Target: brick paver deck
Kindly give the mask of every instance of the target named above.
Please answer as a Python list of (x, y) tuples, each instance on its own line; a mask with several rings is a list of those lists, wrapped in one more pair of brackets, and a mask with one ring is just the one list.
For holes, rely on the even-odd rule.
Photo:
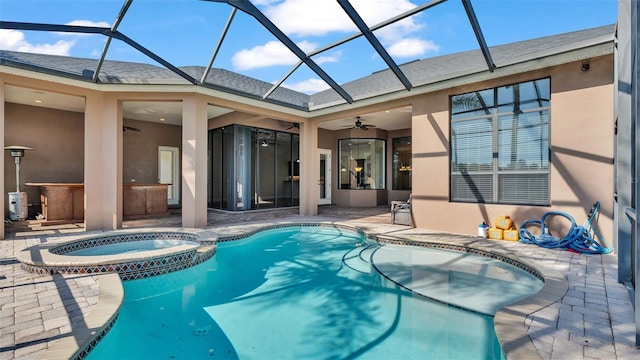
[[(640, 359), (640, 350), (636, 349), (634, 314), (629, 295), (625, 287), (617, 281), (617, 258), (616, 254), (600, 255), (584, 255), (558, 250), (547, 249), (515, 242), (474, 239), (467, 236), (437, 233), (424, 229), (416, 229), (390, 224), (388, 208), (352, 209), (331, 207), (320, 207), (320, 216), (312, 218), (299, 218), (295, 209), (232, 214), (212, 211), (209, 216), (209, 227), (225, 234), (242, 233), (273, 222), (298, 221), (321, 221), (344, 222), (372, 232), (427, 241), (434, 239), (453, 241), (476, 241), (483, 246), (510, 253), (542, 267), (561, 273), (568, 281), (568, 291), (553, 304), (529, 315), (523, 325), (542, 359)], [(49, 227), (30, 226), (27, 221), (6, 226), (7, 239), (0, 241), (0, 359), (36, 359), (60, 339), (80, 338), (75, 330), (86, 329), (85, 318), (95, 307), (100, 293), (98, 275), (65, 275), (45, 276), (24, 272), (15, 259), (15, 253), (23, 248), (83, 231), (80, 225)], [(178, 215), (164, 218), (124, 222), (124, 227), (178, 227), (182, 224)]]

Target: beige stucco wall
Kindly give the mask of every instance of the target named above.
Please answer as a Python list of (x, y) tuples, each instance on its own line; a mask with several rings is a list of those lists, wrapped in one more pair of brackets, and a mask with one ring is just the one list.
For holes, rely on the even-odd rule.
[[(607, 239), (612, 239), (614, 111), (613, 56), (590, 59), (590, 70), (584, 73), (579, 62), (542, 69), (528, 73), (501, 77), (499, 68), (495, 73), (496, 79), (424, 94), (397, 102), (380, 103), (308, 120), (289, 114), (254, 108), (246, 104), (219, 103), (239, 111), (213, 119), (198, 128), (213, 128), (233, 123), (239, 123), (282, 131), (286, 121), (302, 122), (303, 132), (306, 122), (338, 120), (353, 116), (355, 112), (367, 113), (395, 107), (412, 106), (412, 129), (387, 132), (381, 129), (328, 131), (307, 125), (307, 138), (301, 133), (301, 170), (307, 179), (313, 179), (316, 166), (315, 147), (332, 149), (333, 203), (344, 206), (367, 206), (384, 205), (393, 200), (405, 200), (409, 193), (390, 190), (391, 153), (391, 138), (411, 134), (413, 149), (413, 187), (415, 224), (419, 227), (470, 234), (476, 234), (478, 224), (484, 221), (493, 223), (497, 216), (511, 215), (518, 225), (528, 219), (539, 219), (542, 214), (551, 210), (567, 211), (581, 224), (594, 201), (600, 201), (602, 205), (598, 226)], [(551, 206), (523, 206), (453, 203), (449, 202), (449, 99), (451, 95), (535, 79), (551, 77)], [(22, 180), (37, 182), (82, 182), (85, 172), (85, 114), (75, 113), (6, 103), (4, 145), (24, 145), (37, 148), (25, 157), (22, 167)], [(387, 181), (385, 190), (339, 190), (337, 140), (354, 137), (387, 139)], [(122, 178), (125, 183), (134, 177), (138, 183), (157, 181), (157, 145), (183, 146), (182, 128), (124, 119), (124, 124), (142, 129), (142, 132), (127, 132), (122, 134), (123, 160)], [(173, 101), (181, 99), (181, 95), (149, 92), (123, 95), (123, 99)], [(5, 151), (4, 192), (15, 191), (15, 173), (12, 159)], [(300, 193), (306, 200), (303, 212), (311, 215), (316, 187), (313, 180)], [(191, 111), (200, 119), (206, 99), (199, 99)], [(66, 86), (59, 91), (80, 96), (90, 91)], [(104, 95), (105, 108), (114, 109), (116, 94)], [(27, 79), (12, 79), (13, 83), (22, 83), (28, 87), (32, 81)], [(38, 199), (36, 190), (29, 190), (29, 200)], [(45, 84), (38, 83), (33, 86), (46, 88)], [(5, 216), (8, 207), (5, 194)], [(101, 114), (99, 106), (94, 113)]]
[[(511, 215), (518, 226), (525, 220), (538, 219), (547, 211), (562, 211), (571, 214), (579, 224), (584, 222), (588, 213), (595, 201), (600, 201), (601, 208), (597, 226), (607, 241), (611, 243), (613, 227), (613, 181), (614, 119), (613, 62), (612, 55), (590, 60), (590, 70), (586, 72), (581, 71), (581, 63), (577, 62), (510, 77), (454, 88), (414, 98), (413, 104), (412, 134), (413, 156), (413, 210), (416, 226), (421, 227), (468, 234), (477, 234), (477, 225), (485, 221), (493, 224), (497, 216)], [(454, 203), (449, 201), (449, 115), (448, 108), (449, 96), (544, 77), (551, 77), (551, 109), (550, 130), (551, 164), (550, 192), (551, 206), (522, 206), (487, 204)], [(567, 228), (566, 221), (562, 220), (551, 226), (551, 231), (560, 234)]]

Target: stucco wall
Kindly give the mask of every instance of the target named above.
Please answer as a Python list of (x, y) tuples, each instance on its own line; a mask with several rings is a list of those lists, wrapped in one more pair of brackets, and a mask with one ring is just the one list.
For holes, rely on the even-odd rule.
[[(413, 207), (416, 226), (421, 227), (468, 234), (477, 234), (477, 225), (485, 221), (492, 224), (498, 216), (510, 215), (518, 226), (525, 220), (538, 219), (547, 211), (562, 211), (571, 214), (579, 224), (584, 222), (588, 212), (596, 200), (601, 202), (601, 210), (597, 225), (604, 237), (611, 243), (612, 233), (614, 124), (613, 59), (609, 56), (590, 60), (590, 71), (581, 72), (581, 63), (577, 62), (501, 79), (454, 88), (418, 97), (413, 102), (412, 136), (413, 154)], [(489, 204), (449, 203), (449, 96), (544, 77), (551, 77), (551, 101), (550, 136), (551, 158), (550, 192), (551, 206), (520, 206)], [(560, 236), (568, 227), (568, 222), (559, 219), (550, 229)]]
[(132, 179), (135, 179), (135, 183), (158, 183), (158, 146), (168, 146), (181, 148), (181, 127), (179, 126), (153, 123), (149, 122), (125, 119), (124, 125), (139, 129), (140, 131), (132, 131), (128, 130), (123, 133), (123, 183), (130, 183)]
[[(21, 162), (20, 169), (20, 190), (27, 193), (29, 205), (29, 216), (33, 218), (40, 210), (39, 187), (24, 186), (24, 182), (69, 182), (78, 183), (83, 181), (84, 141), (84, 114), (22, 105), (11, 103), (5, 103), (5, 146), (16, 145), (28, 146), (36, 150), (27, 152)], [(7, 193), (16, 191), (15, 167), (14, 162), (8, 151), (4, 151), (6, 169), (4, 173), (5, 185), (3, 196), (5, 203), (5, 216), (8, 216), (8, 198)]]
[[(18, 145), (32, 147), (36, 151), (28, 151), (22, 160), (20, 169), (21, 191), (27, 192), (29, 207), (29, 217), (33, 218), (40, 211), (39, 187), (24, 186), (24, 182), (82, 183), (84, 179), (84, 114), (80, 113), (9, 103), (5, 103), (5, 146)], [(137, 128), (142, 131), (126, 131), (123, 135), (123, 182), (127, 183), (134, 179), (136, 183), (158, 183), (158, 145), (181, 147), (181, 128), (176, 126), (124, 119), (124, 125)], [(5, 185), (4, 192), (5, 216), (8, 216), (8, 192), (16, 191), (15, 170), (14, 161), (8, 151), (4, 151), (6, 168), (4, 173)]]

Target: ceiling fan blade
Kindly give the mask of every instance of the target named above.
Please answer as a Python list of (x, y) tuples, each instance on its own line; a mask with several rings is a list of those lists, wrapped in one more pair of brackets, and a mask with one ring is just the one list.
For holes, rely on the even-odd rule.
[(127, 131), (127, 130), (131, 131), (135, 131), (140, 132), (141, 130), (137, 128), (128, 126), (123, 126), (123, 131)]

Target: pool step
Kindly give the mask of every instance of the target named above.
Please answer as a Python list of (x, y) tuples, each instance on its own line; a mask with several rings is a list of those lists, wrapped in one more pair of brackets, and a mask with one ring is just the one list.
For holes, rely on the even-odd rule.
[(376, 250), (378, 246), (373, 244), (368, 245), (356, 247), (350, 250), (344, 255), (342, 260), (345, 265), (349, 268), (353, 270), (357, 271), (361, 273), (370, 274), (372, 270), (371, 261), (371, 257), (372, 253)]
[(214, 245), (208, 245), (202, 244), (196, 251), (196, 255), (194, 259), (193, 265), (201, 263), (209, 259), (214, 255), (215, 255), (217, 249), (217, 245), (213, 244)]
[(197, 254), (206, 253), (216, 248), (216, 245), (201, 245), (197, 250)]

